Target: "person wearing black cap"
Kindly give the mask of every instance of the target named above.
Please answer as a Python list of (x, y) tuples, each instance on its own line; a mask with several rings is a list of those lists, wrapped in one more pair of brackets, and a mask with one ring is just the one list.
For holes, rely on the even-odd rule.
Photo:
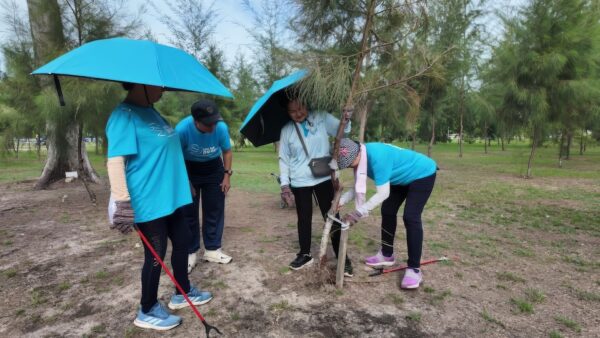
[(191, 116), (184, 119), (175, 127), (179, 135), (183, 151), (190, 184), (193, 188), (193, 203), (186, 206), (184, 212), (192, 234), (189, 250), (188, 265), (188, 274), (196, 264), (196, 254), (200, 247), (200, 221), (199, 217), (200, 197), (202, 201), (202, 236), (205, 249), (203, 259), (207, 261), (225, 264), (229, 263), (233, 258), (221, 250), (224, 224), (224, 217), (225, 197), (230, 188), (230, 178), (233, 173), (232, 168), (232, 153), (228, 128), (221, 116), (217, 105), (211, 100), (203, 99), (194, 103), (191, 108)]

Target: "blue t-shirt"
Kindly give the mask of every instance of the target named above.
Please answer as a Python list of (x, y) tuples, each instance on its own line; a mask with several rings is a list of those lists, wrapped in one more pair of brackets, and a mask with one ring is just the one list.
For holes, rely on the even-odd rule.
[(177, 134), (159, 113), (153, 107), (142, 107), (121, 102), (112, 113), (107, 123), (106, 130), (108, 141), (108, 157), (124, 156), (126, 160), (126, 179), (136, 223), (146, 222), (172, 214), (178, 208), (192, 202), (188, 178), (179, 140)]
[(430, 158), (420, 153), (388, 144), (382, 143), (366, 143), (367, 157), (367, 176), (374, 180), (376, 187), (389, 182), (392, 185), (407, 185), (419, 179), (432, 175), (436, 171), (437, 167), (436, 162)]
[(204, 133), (200, 131), (195, 127), (193, 117), (188, 116), (177, 124), (176, 129), (179, 136), (185, 160), (200, 162), (205, 162), (220, 157), (223, 151), (227, 151), (231, 149), (228, 127), (224, 121), (218, 121), (214, 130), (210, 133)]

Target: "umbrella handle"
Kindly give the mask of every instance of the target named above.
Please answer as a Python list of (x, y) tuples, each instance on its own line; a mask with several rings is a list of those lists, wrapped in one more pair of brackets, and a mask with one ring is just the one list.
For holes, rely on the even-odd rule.
[(65, 106), (65, 103), (63, 94), (61, 86), (59, 79), (57, 75), (53, 75), (54, 82), (58, 97), (60, 106)]

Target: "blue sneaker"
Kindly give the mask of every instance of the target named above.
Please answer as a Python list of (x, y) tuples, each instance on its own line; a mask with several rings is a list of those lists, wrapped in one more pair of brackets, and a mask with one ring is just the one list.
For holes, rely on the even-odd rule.
[[(187, 294), (188, 297), (194, 305), (201, 305), (209, 302), (213, 298), (211, 293), (206, 291), (201, 291), (192, 286)], [(184, 295), (176, 294), (171, 297), (170, 303), (169, 301), (168, 307), (173, 310), (180, 309), (189, 306), (189, 305), (183, 296)]]
[(158, 330), (169, 330), (177, 326), (182, 322), (181, 317), (174, 315), (169, 314), (162, 304), (161, 305), (158, 301), (147, 313), (143, 313), (141, 309), (139, 310), (136, 318), (134, 321), (134, 325), (143, 328)]

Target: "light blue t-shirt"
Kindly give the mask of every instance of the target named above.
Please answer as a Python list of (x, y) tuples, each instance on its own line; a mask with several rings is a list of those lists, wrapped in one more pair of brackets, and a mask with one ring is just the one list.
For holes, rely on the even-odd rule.
[(231, 149), (228, 127), (224, 121), (218, 121), (214, 130), (210, 133), (204, 133), (200, 131), (195, 127), (193, 117), (188, 116), (177, 124), (175, 129), (179, 135), (182, 148), (185, 160), (200, 162), (205, 162), (220, 157), (223, 151), (227, 151)]
[(420, 153), (388, 144), (382, 143), (366, 143), (367, 157), (367, 176), (374, 180), (376, 187), (389, 182), (392, 185), (407, 185), (419, 179), (432, 175), (436, 171), (437, 167), (436, 162), (430, 158)]
[(153, 107), (142, 107), (121, 102), (112, 113), (107, 123), (106, 130), (108, 141), (108, 157), (124, 156), (126, 160), (126, 179), (136, 223), (146, 222), (172, 214), (178, 208), (192, 202), (189, 184), (179, 138), (174, 130)]
[[(293, 187), (303, 187), (314, 186), (318, 184), (331, 179), (329, 176), (317, 178), (313, 176), (308, 164), (310, 159), (323, 157), (330, 155), (330, 150), (329, 137), (335, 137), (340, 121), (332, 115), (328, 113), (319, 111), (309, 112), (306, 120), (298, 125), (309, 154), (308, 157), (305, 152), (300, 139), (292, 121), (283, 126), (280, 133), (279, 154), (280, 180), (281, 185), (290, 185)], [(349, 121), (344, 131), (346, 133), (350, 132), (351, 124)]]

